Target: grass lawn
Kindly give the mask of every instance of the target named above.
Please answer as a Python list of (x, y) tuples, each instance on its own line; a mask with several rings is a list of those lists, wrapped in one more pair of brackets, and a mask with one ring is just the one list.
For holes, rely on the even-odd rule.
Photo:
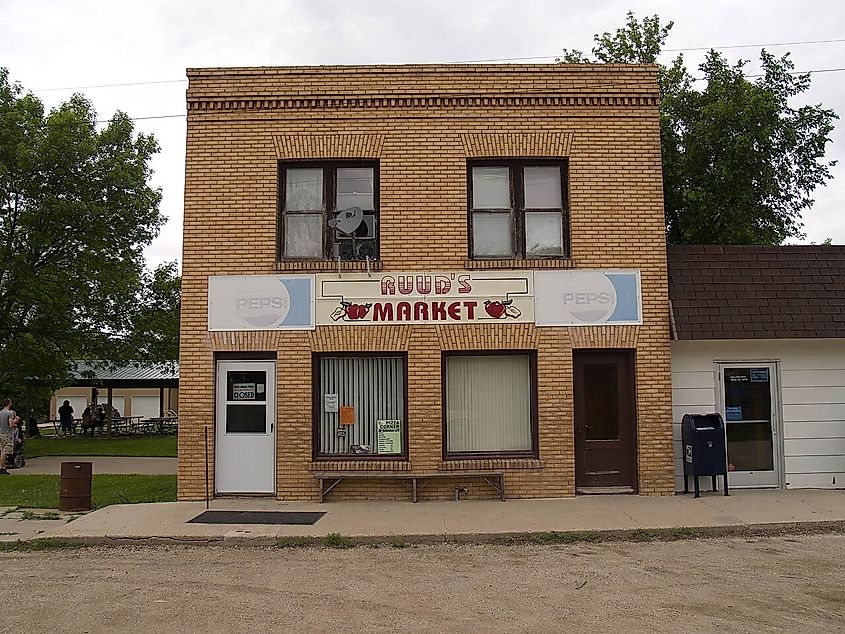
[[(95, 475), (92, 482), (92, 504), (95, 509), (117, 504), (176, 501), (177, 486), (176, 475), (141, 475), (133, 474), (111, 475)], [(59, 475), (16, 475), (0, 477), (0, 506), (48, 509), (58, 508), (59, 498)]]
[(25, 452), (27, 458), (42, 456), (130, 456), (153, 457), (177, 457), (177, 436), (119, 436), (110, 438), (98, 435), (94, 437), (76, 435), (64, 437), (45, 436), (41, 438), (32, 438), (26, 441)]

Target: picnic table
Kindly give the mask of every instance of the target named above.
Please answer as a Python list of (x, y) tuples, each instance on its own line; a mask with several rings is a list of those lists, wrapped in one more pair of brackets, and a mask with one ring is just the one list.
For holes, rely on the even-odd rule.
[[(121, 417), (114, 417), (111, 421), (111, 431), (115, 434), (133, 434), (137, 430), (137, 426), (143, 417), (139, 416), (125, 416)], [(107, 422), (104, 428), (106, 428)]]
[(156, 433), (161, 434), (175, 433), (178, 428), (178, 416), (162, 416), (160, 417), (149, 417), (140, 421), (138, 425), (139, 430), (146, 434)]
[[(53, 426), (54, 431), (54, 435), (58, 437), (61, 431), (61, 419), (49, 419), (45, 422)], [(74, 430), (81, 424), (82, 420), (81, 418), (73, 418), (73, 428)]]

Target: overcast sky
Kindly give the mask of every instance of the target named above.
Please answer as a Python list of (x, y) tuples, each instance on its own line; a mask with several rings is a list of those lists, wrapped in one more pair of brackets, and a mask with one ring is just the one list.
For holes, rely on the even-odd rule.
[[(219, 66), (421, 63), (453, 62), (538, 57), (534, 62), (552, 62), (564, 46), (590, 52), (593, 34), (622, 26), (629, 7), (640, 17), (655, 13), (676, 23), (666, 46), (672, 49), (785, 43), (845, 39), (845, 4), (839, 0), (808, 2), (763, 0), (690, 2), (650, 2), (603, 0), (429, 0), (425, 2), (397, 0), (245, 0), (225, 2), (218, 0), (147, 0), (143, 2), (66, 0), (0, 0), (0, 65), (8, 67), (12, 78), (37, 94), (49, 106), (57, 105), (77, 90), (93, 100), (101, 119), (108, 119), (118, 108), (137, 118), (137, 129), (156, 135), (162, 150), (153, 161), (154, 184), (163, 190), (162, 211), (170, 220), (146, 254), (150, 265), (181, 258), (185, 139), (185, 67)], [(806, 242), (821, 242), (830, 236), (834, 243), (845, 244), (845, 219), (841, 204), (845, 191), (845, 122), (840, 122), (827, 156), (840, 161), (829, 184), (815, 191), (816, 205), (804, 215)], [(845, 68), (845, 42), (766, 47), (775, 54), (791, 51), (797, 70)], [(801, 102), (825, 104), (845, 118), (845, 71), (813, 74), (812, 87)], [(724, 49), (729, 58), (759, 59), (759, 47)], [(688, 67), (695, 70), (703, 52), (686, 51)], [(98, 86), (136, 82), (161, 82), (129, 86)], [(665, 53), (665, 62), (677, 53)]]

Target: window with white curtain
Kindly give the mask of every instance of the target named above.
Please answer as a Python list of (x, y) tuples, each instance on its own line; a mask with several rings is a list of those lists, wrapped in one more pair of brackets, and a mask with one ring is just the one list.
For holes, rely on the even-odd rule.
[(446, 454), (488, 454), (492, 453), (533, 454), (532, 394), (533, 388), (531, 355), (527, 354), (485, 355), (450, 355), (445, 357)]
[(405, 422), (405, 356), (320, 356), (317, 365), (317, 447), (317, 456), (323, 458), (340, 456), (361, 458), (374, 457), (398, 457), (406, 454)]
[(567, 239), (566, 204), (566, 186), (567, 166), (565, 161), (537, 160), (511, 160), (493, 161), (468, 161), (471, 228), (470, 232), (471, 256), (476, 259), (557, 258), (566, 256)]

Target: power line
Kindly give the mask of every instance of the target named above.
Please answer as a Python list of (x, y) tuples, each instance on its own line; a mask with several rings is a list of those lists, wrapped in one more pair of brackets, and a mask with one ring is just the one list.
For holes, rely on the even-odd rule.
[(183, 83), (189, 81), (186, 79), (180, 79), (176, 80), (161, 80), (137, 82), (118, 83), (78, 86), (33, 89), (33, 92), (39, 92), (86, 89), (100, 88), (121, 87), (176, 83)]
[[(793, 46), (822, 44), (841, 43), (845, 42), (845, 38), (837, 39), (753, 44), (729, 45), (705, 47), (693, 47), (669, 49), (663, 49), (662, 52), (678, 52), (748, 48), (783, 46)], [(171, 80), (160, 80), (76, 86), (33, 89), (33, 92), (40, 92), (70, 90), (135, 86), (180, 83), (186, 83), (188, 79), (173, 79)], [(461, 64), (522, 61), (552, 59), (560, 56), (559, 52), (551, 55), (467, 60), (448, 61), (443, 63)], [(823, 71), (807, 71), (810, 72), (830, 72), (824, 69)]]
[[(824, 73), (841, 72), (845, 71), (845, 67), (840, 68), (820, 69), (815, 69), (803, 71), (791, 71), (786, 74), (790, 75), (813, 74)], [(183, 118), (188, 115), (184, 114), (157, 115), (153, 116), (133, 117), (128, 117), (128, 120), (135, 121), (176, 118)], [(749, 74), (743, 76), (747, 78), (755, 78), (764, 77), (764, 74)], [(109, 119), (107, 120), (98, 120), (94, 123), (102, 124), (109, 123), (113, 120)], [(75, 124), (57, 123), (47, 125), (77, 125)], [(704, 81), (704, 78), (692, 78), (693, 81)]]
[[(752, 44), (699, 47), (693, 47), (670, 49), (662, 49), (662, 52), (676, 52), (699, 51), (744, 48), (748, 48), (784, 46), (793, 46), (819, 44), (838, 43), (845, 42), (845, 38), (841, 39), (836, 39), (805, 41)], [(560, 54), (551, 55), (524, 57), (481, 59), (475, 60), (463, 60), (445, 63), (480, 63), (499, 62), (540, 60), (560, 57)]]
[(773, 46), (792, 46), (817, 44), (838, 43), (845, 42), (845, 39), (831, 39), (829, 40), (801, 41), (757, 44), (729, 45), (723, 46), (701, 47), (696, 47), (672, 49), (662, 49), (663, 52), (673, 52), (698, 51), (715, 49), (719, 50), (724, 49), (747, 48), (753, 48)]

